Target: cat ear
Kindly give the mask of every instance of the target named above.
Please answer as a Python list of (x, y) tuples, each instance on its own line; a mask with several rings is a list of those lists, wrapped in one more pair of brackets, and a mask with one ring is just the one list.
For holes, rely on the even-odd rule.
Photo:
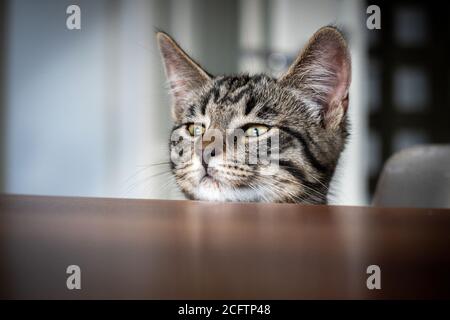
[(351, 80), (351, 61), (349, 51), (345, 39), (339, 30), (333, 27), (323, 27), (316, 32), (311, 38), (303, 50), (288, 70), (286, 74), (278, 80), (281, 84), (298, 90), (310, 100), (314, 107), (319, 107), (323, 122), (328, 127), (335, 127), (340, 124), (348, 108), (348, 93)]
[[(205, 71), (183, 51), (171, 37), (162, 32), (157, 32), (157, 38), (165, 69), (166, 75), (168, 79), (175, 102), (177, 108), (191, 91), (199, 88), (206, 84), (212, 77)], [(174, 110), (176, 115), (178, 110)]]

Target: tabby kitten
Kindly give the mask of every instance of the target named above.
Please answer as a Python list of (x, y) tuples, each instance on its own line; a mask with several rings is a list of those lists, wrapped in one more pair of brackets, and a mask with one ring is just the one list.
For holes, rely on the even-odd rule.
[[(238, 75), (212, 76), (191, 59), (166, 33), (158, 32), (157, 37), (173, 99), (172, 111), (174, 123), (170, 145), (170, 155), (173, 173), (179, 187), (189, 199), (219, 201), (251, 201), (326, 204), (328, 188), (348, 135), (347, 113), (349, 88), (351, 80), (351, 62), (347, 45), (340, 31), (333, 27), (323, 27), (317, 31), (284, 75), (277, 79), (263, 74), (251, 76), (246, 74)], [(265, 142), (277, 136), (277, 143), (275, 147), (268, 142), (268, 157), (276, 162), (278, 169), (275, 174), (267, 174), (267, 164), (238, 161), (238, 157), (248, 160), (253, 149), (248, 146), (253, 142)], [(224, 138), (220, 143), (220, 147), (208, 151), (208, 146), (216, 139), (206, 138), (210, 131), (221, 132)], [(233, 140), (243, 142), (242, 147), (233, 148), (233, 152), (228, 148), (230, 132), (239, 131), (244, 134), (235, 135)]]

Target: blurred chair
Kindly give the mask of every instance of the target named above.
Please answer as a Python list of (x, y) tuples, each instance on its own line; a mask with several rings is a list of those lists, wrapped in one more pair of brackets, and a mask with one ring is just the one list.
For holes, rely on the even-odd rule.
[(373, 202), (373, 206), (406, 207), (413, 207), (446, 208), (450, 207), (450, 145), (427, 145), (409, 148), (401, 151), (393, 155), (386, 163), (377, 184), (376, 190)]

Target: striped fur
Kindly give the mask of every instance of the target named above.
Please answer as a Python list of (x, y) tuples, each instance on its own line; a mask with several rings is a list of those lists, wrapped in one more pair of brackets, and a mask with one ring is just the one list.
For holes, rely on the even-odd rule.
[[(327, 203), (328, 188), (348, 135), (348, 126), (346, 113), (348, 106), (348, 92), (351, 76), (350, 59), (346, 43), (340, 32), (332, 27), (324, 27), (315, 34), (285, 75), (278, 79), (263, 74), (251, 76), (246, 74), (222, 76), (211, 76), (195, 62), (166, 34), (158, 32), (158, 39), (173, 98), (173, 109), (174, 125), (172, 135), (178, 137), (170, 143), (172, 170), (179, 187), (189, 199), (220, 201), (242, 201), (287, 202), (315, 204)], [(186, 127), (191, 123), (201, 123), (206, 129), (205, 135), (210, 130), (218, 130), (226, 137), (228, 131), (243, 128), (251, 124), (265, 125), (270, 129), (265, 136), (270, 136), (276, 129), (279, 134), (279, 143), (277, 149), (279, 169), (275, 175), (264, 175), (264, 165), (240, 163), (232, 157), (221, 159), (216, 155), (211, 157), (207, 166), (202, 165), (201, 155), (193, 146), (186, 161), (176, 161), (184, 155), (182, 146), (187, 142), (191, 143), (200, 138), (190, 136)], [(239, 152), (247, 157), (250, 148), (246, 145)], [(262, 136), (258, 139), (269, 139)]]

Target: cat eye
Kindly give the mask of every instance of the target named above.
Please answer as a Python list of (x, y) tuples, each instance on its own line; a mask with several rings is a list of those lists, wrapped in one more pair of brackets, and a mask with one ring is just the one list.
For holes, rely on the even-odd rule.
[(201, 125), (195, 124), (189, 124), (188, 126), (188, 130), (191, 136), (201, 136), (205, 132), (205, 128)]
[(252, 125), (245, 130), (245, 135), (249, 137), (257, 137), (262, 135), (268, 131), (270, 129), (266, 126), (262, 125)]

